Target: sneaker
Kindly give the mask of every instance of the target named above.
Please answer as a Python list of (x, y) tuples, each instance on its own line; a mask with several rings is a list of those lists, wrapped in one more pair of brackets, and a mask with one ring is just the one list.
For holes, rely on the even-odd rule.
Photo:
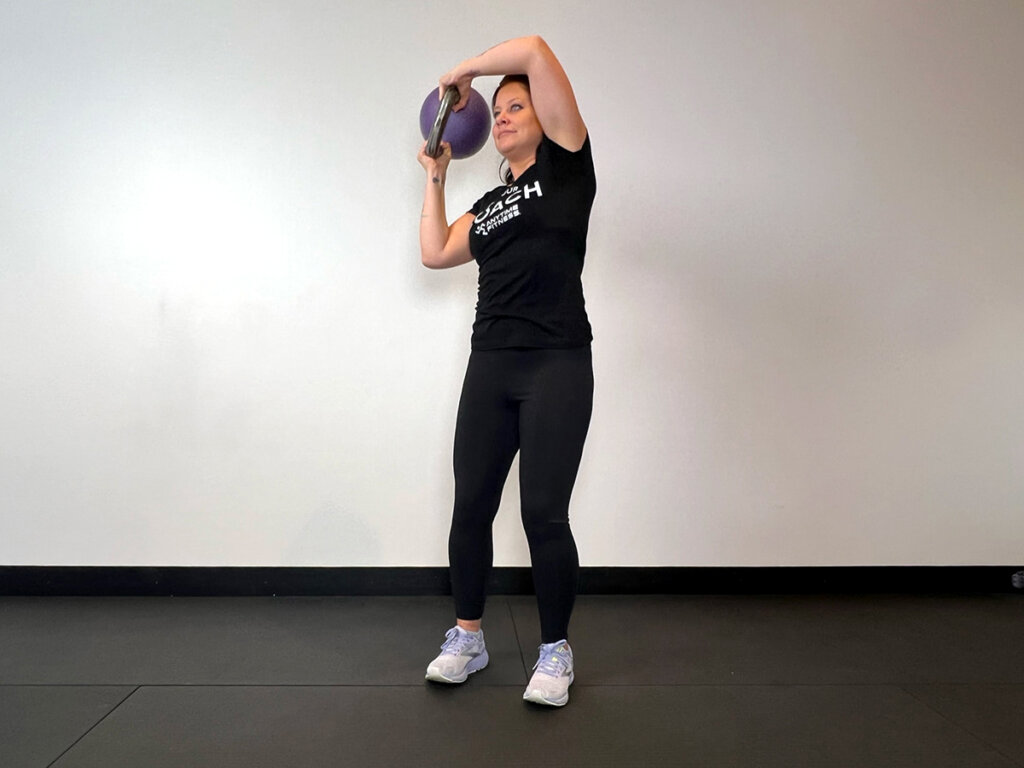
[(429, 664), (425, 676), (426, 680), (443, 683), (463, 683), (470, 674), (480, 670), (487, 666), (489, 660), (484, 641), (483, 631), (471, 633), (456, 626), (446, 632), (446, 641), (441, 647), (442, 653)]
[(572, 651), (566, 639), (552, 643), (539, 646), (539, 658), (534, 667), (534, 672), (523, 696), (523, 700), (539, 704), (560, 707), (568, 703), (568, 689), (574, 679), (573, 667), (574, 663)]

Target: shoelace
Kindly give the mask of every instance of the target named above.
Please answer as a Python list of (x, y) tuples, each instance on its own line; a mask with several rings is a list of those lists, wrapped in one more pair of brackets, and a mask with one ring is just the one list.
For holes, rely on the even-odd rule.
[(464, 649), (473, 642), (473, 639), (463, 633), (459, 633), (455, 627), (446, 632), (446, 641), (442, 644), (441, 649), (444, 653), (457, 656), (461, 654)]
[(553, 649), (549, 650), (545, 653), (545, 646), (541, 645), (539, 649), (541, 655), (533, 668), (546, 675), (553, 677), (560, 677), (566, 674), (569, 665), (567, 659), (561, 654), (555, 653)]

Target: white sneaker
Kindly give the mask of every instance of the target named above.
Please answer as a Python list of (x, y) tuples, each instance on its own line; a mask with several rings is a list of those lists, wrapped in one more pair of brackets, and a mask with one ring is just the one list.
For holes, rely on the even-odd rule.
[(563, 639), (554, 643), (539, 645), (539, 658), (534, 667), (534, 672), (523, 696), (524, 701), (551, 706), (563, 706), (568, 703), (568, 689), (574, 679), (573, 667), (574, 663), (572, 651), (567, 641)]
[(473, 634), (457, 626), (446, 632), (446, 641), (441, 647), (442, 653), (429, 664), (425, 676), (426, 680), (443, 683), (462, 683), (467, 679), (468, 675), (486, 667), (489, 661), (484, 641), (483, 630)]

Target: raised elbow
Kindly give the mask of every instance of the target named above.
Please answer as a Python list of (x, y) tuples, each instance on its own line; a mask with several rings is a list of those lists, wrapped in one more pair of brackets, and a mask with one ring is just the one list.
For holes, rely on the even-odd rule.
[(541, 35), (537, 34), (528, 37), (527, 39), (530, 46), (534, 53), (543, 55), (552, 53), (551, 49)]

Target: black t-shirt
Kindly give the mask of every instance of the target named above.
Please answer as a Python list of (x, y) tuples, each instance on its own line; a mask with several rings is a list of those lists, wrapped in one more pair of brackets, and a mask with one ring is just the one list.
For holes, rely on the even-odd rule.
[(586, 312), (581, 280), (591, 208), (597, 190), (589, 135), (579, 152), (569, 152), (544, 135), (537, 151), (536, 162), (511, 184), (497, 187), (480, 198), (469, 211), (475, 216), (469, 235), (470, 250), (479, 265), (478, 299), (472, 337), (472, 349), (481, 350), (515, 347), (542, 348), (565, 348), (585, 346), (593, 339)]

